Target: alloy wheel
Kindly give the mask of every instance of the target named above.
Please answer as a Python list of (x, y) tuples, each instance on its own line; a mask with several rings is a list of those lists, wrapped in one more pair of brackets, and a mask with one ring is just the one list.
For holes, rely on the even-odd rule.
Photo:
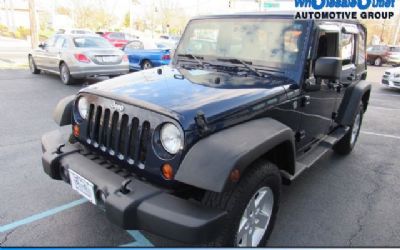
[(35, 70), (35, 67), (34, 62), (32, 56), (30, 56), (29, 59), (29, 68), (32, 74)]
[(360, 112), (359, 112), (356, 117), (352, 128), (351, 135), (351, 139), (350, 141), (351, 145), (354, 145), (357, 139), (361, 125), (361, 116)]
[(64, 63), (61, 67), (61, 72), (60, 77), (61, 75), (61, 81), (62, 79), (63, 83), (68, 83), (70, 75), (69, 77), (69, 71), (66, 65)]
[(374, 64), (376, 66), (380, 66), (381, 64), (381, 60), (382, 62), (381, 57), (380, 59), (379, 57), (375, 59)]
[(152, 68), (152, 66), (150, 62), (146, 61), (145, 63), (144, 61), (143, 68), (144, 69), (148, 69)]
[(237, 233), (236, 240), (236, 245), (242, 247), (254, 247), (258, 246), (265, 234), (269, 225), (272, 214), (274, 202), (274, 196), (271, 188), (267, 187), (263, 187), (258, 189), (249, 201), (240, 221), (239, 226)]

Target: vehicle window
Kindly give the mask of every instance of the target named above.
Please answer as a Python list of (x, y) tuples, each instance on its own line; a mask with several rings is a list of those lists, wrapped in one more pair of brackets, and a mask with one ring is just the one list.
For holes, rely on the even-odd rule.
[(125, 38), (125, 34), (121, 32), (113, 32), (115, 33), (110, 33), (109, 36), (109, 38), (114, 39), (124, 40)]
[(353, 63), (354, 63), (354, 53), (355, 49), (354, 34), (347, 34), (343, 33), (341, 37), (341, 43), (340, 41), (341, 49), (341, 58), (344, 66), (345, 65)]
[(138, 50), (144, 49), (144, 46), (142, 42), (138, 41), (133, 41), (129, 43), (128, 43), (125, 48), (127, 49)]
[(67, 39), (66, 38), (63, 44), (63, 47), (61, 48), (68, 48), (68, 45), (69, 43)]
[(255, 65), (265, 65), (276, 66), (289, 65), (294, 66), (299, 58), (304, 45), (305, 35), (305, 23), (300, 21), (292, 20), (268, 19), (267, 21), (263, 19), (242, 19), (239, 23), (237, 19), (218, 19), (212, 20), (209, 19), (205, 20), (196, 20), (191, 22), (181, 40), (182, 41), (177, 49), (177, 54), (191, 54), (204, 57), (229, 58), (234, 58), (242, 60), (250, 61)]
[(45, 42), (45, 45), (50, 47), (54, 46), (55, 42), (57, 37), (55, 36), (51, 37)]
[(400, 47), (390, 47), (389, 51), (392, 52), (400, 52)]
[(371, 52), (382, 52), (386, 50), (387, 48), (386, 46), (382, 45), (375, 45), (370, 47), (366, 50), (368, 51)]
[(156, 43), (157, 48), (160, 49), (168, 49), (168, 46), (164, 44), (160, 43)]
[(365, 35), (362, 31), (358, 36), (358, 51), (357, 64), (365, 64), (366, 59), (365, 56)]
[(323, 32), (321, 32), (318, 42), (317, 54), (316, 59), (322, 57), (337, 57), (338, 55), (337, 50), (338, 52), (338, 47), (337, 43), (339, 35), (339, 33)]
[(85, 30), (73, 30), (72, 29), (71, 34), (90, 34), (90, 32)]
[(60, 37), (56, 40), (54, 48), (55, 47), (59, 49), (64, 47), (65, 42), (65, 38), (64, 37)]
[(109, 48), (113, 47), (107, 40), (101, 37), (76, 37), (78, 38), (74, 38), (73, 41), (75, 46), (81, 48)]

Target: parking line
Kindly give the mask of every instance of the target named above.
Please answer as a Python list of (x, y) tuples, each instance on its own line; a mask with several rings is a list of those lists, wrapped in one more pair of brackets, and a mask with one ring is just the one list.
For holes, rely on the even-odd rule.
[(127, 230), (127, 231), (135, 240), (136, 241), (123, 245), (120, 246), (122, 247), (152, 247), (154, 246), (143, 234), (136, 230)]
[[(87, 198), (81, 198), (83, 199), (76, 200), (67, 204), (62, 205), (45, 211), (28, 217), (11, 223), (6, 225), (0, 226), (0, 233), (5, 233), (3, 232), (9, 231), (16, 228), (39, 220), (53, 215), (63, 211), (88, 202)], [(136, 230), (127, 230), (128, 234), (129, 234), (133, 237), (135, 241), (122, 246), (131, 247), (135, 246), (142, 247), (150, 247), (154, 245), (142, 234)]]
[(367, 108), (372, 108), (384, 110), (397, 111), (399, 111), (400, 109), (400, 108), (392, 108), (377, 106), (372, 105)]
[(386, 96), (390, 96), (399, 97), (400, 95), (400, 94), (389, 94), (377, 93), (373, 93), (372, 95), (371, 93), (371, 98), (377, 96), (377, 95)]
[(48, 210), (31, 216), (11, 223), (3, 226), (0, 226), (0, 233), (2, 233), (8, 231), (17, 227), (31, 223), (36, 221), (50, 216), (56, 214), (65, 210), (79, 205), (88, 202), (88, 200), (84, 198), (78, 200), (76, 200), (67, 204), (62, 205)]
[(400, 140), (400, 136), (397, 136), (385, 134), (376, 133), (367, 131), (361, 131), (362, 134), (371, 135), (379, 136), (389, 138), (396, 139)]

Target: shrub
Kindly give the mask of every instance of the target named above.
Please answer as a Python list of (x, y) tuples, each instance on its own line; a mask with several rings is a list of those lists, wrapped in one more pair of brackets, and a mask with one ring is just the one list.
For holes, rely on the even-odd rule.
[(16, 31), (15, 34), (16, 38), (20, 38), (25, 39), (30, 35), (30, 29), (22, 26), (19, 26)]

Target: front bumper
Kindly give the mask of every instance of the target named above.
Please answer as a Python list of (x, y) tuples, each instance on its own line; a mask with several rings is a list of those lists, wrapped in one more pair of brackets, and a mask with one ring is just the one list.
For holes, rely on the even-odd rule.
[[(85, 150), (79, 143), (71, 144), (67, 142), (71, 130), (68, 125), (58, 130), (45, 134), (42, 138), (42, 147), (43, 153), (42, 160), (44, 171), (52, 178), (69, 182), (65, 174), (70, 169), (82, 176), (94, 184), (96, 193), (102, 192), (107, 195), (103, 203), (106, 215), (112, 222), (125, 229), (141, 229), (168, 238), (189, 243), (198, 243), (210, 241), (217, 235), (226, 217), (226, 211), (207, 208), (196, 202), (182, 199), (171, 194), (166, 190), (155, 186), (132, 177), (125, 178), (109, 169), (107, 165), (103, 165), (97, 161), (89, 158), (81, 152)], [(128, 178), (132, 180), (126, 187), (131, 192), (124, 194), (121, 190), (121, 184)], [(61, 144), (66, 144), (61, 150), (57, 150)]]
[(381, 81), (381, 85), (391, 88), (400, 89), (400, 78), (398, 81), (390, 79), (391, 78), (386, 78), (384, 77)]
[(400, 63), (400, 58), (396, 57), (390, 57), (387, 59), (387, 63), (393, 65), (399, 65)]
[(127, 61), (126, 63), (122, 63), (117, 65), (96, 65), (92, 63), (89, 65), (81, 65), (71, 66), (71, 75), (76, 78), (82, 78), (92, 76), (108, 76), (121, 75), (129, 73), (129, 65)]

